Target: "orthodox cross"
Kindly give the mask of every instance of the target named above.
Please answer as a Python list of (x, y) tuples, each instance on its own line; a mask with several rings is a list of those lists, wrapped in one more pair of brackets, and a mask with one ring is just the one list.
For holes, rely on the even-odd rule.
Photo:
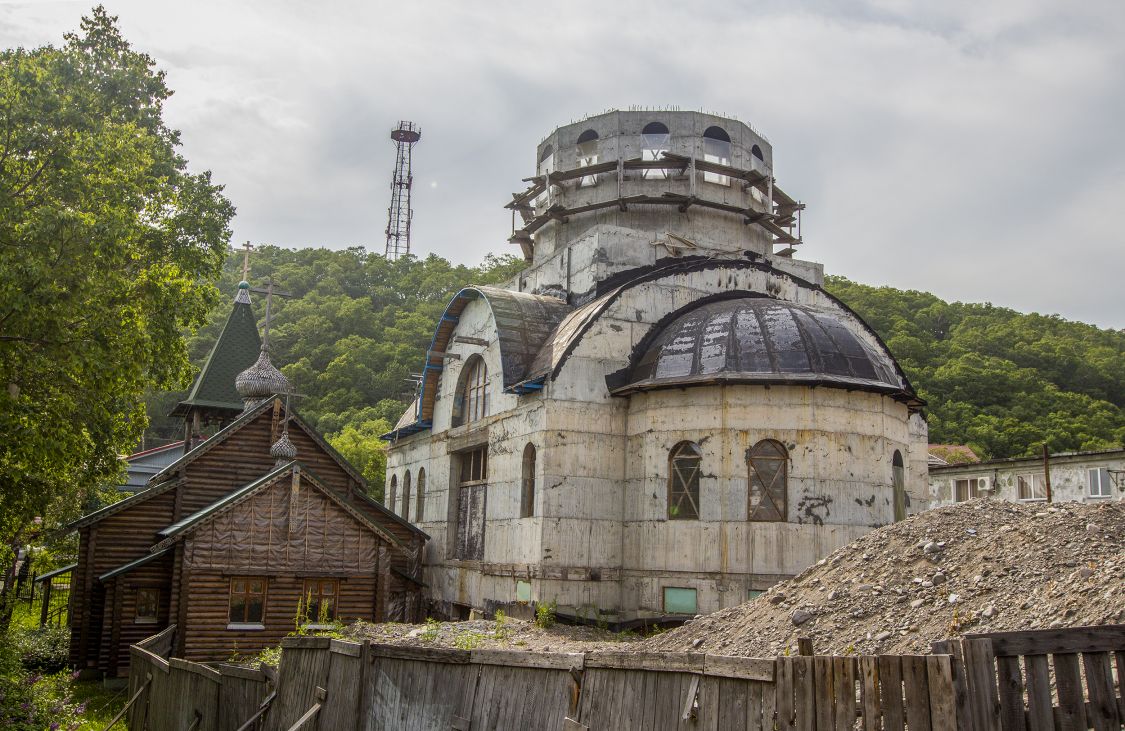
[(244, 252), (244, 258), (242, 274), (242, 281), (248, 281), (249, 271), (249, 261), (250, 253), (256, 250), (255, 249), (248, 239), (243, 246)]
[(275, 289), (275, 284), (271, 278), (267, 279), (264, 287), (255, 287), (250, 290), (252, 292), (266, 295), (266, 305), (265, 320), (263, 328), (263, 349), (269, 346), (269, 334), (272, 317), (272, 296), (291, 298), (293, 294)]

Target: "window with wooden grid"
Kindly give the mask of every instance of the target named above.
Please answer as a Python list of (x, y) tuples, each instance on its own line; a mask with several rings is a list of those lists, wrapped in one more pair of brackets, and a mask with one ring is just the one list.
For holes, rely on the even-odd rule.
[(310, 578), (305, 579), (303, 597), (306, 622), (314, 624), (322, 624), (334, 621), (337, 615), (337, 602), (339, 590), (339, 583), (337, 579)]
[(526, 518), (534, 516), (536, 457), (536, 449), (533, 444), (529, 443), (524, 447), (522, 462), (521, 496), (520, 517)]
[(453, 425), (458, 426), (469, 424), (482, 418), (487, 414), (487, 368), (483, 358), (478, 355), (474, 355), (468, 360), (463, 369), (457, 396), (455, 400)]
[(263, 621), (266, 596), (266, 579), (262, 577), (238, 577), (230, 579), (229, 614), (229, 623), (234, 624), (259, 624)]
[(787, 521), (787, 502), (788, 452), (782, 444), (774, 440), (762, 440), (752, 447), (749, 453), (749, 468), (750, 488), (748, 517), (750, 521), (777, 522)]
[(135, 623), (140, 624), (155, 624), (158, 620), (159, 599), (160, 595), (158, 588), (145, 587), (137, 588), (135, 619)]
[(700, 448), (692, 442), (681, 442), (672, 449), (669, 456), (669, 473), (667, 518), (675, 520), (699, 519), (699, 488), (701, 461), (702, 456)]

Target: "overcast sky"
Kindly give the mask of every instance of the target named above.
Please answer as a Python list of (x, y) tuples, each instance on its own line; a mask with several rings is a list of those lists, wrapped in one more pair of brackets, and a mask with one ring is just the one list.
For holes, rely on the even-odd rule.
[[(350, 2), (106, 0), (130, 43), (155, 57), (175, 92), (165, 119), (183, 133), (183, 151), (194, 169), (211, 169), (237, 208), (234, 239), (290, 247), (362, 245), (382, 253), (394, 153), (388, 134), (400, 118), (419, 122), (424, 137), (416, 147), (413, 250), (474, 264), (488, 252), (519, 252), (509, 243), (510, 214), (501, 207), (534, 171), (534, 146), (556, 126), (610, 108), (677, 106), (723, 113), (749, 122), (772, 142), (779, 186), (806, 203), (801, 256), (857, 281), (930, 291), (949, 300), (979, 301), (1125, 328), (1125, 1), (978, 0), (835, 2), (510, 2), (476, 1)], [(92, 3), (0, 0), (0, 46), (58, 44)]]

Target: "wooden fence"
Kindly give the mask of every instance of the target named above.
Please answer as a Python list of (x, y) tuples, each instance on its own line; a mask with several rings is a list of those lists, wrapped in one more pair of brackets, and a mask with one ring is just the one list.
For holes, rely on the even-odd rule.
[[(130, 689), (135, 693), (151, 681), (147, 703), (137, 703), (130, 712), (130, 728), (287, 731), (339, 729), (430, 731), (493, 729), (541, 729), (613, 731), (679, 729), (714, 731), (762, 729), (792, 730), (973, 731), (1122, 728), (1121, 671), (1125, 658), (1124, 627), (1066, 631), (1035, 637), (1020, 633), (965, 638), (937, 648), (942, 654), (923, 656), (741, 658), (689, 653), (673, 654), (615, 652), (549, 653), (391, 646), (307, 637), (287, 638), (277, 674), (219, 666), (214, 668), (160, 657), (160, 647), (172, 645), (167, 631), (134, 648)], [(1046, 715), (1021, 704), (1018, 725), (1011, 701), (1016, 687), (1042, 706), (1042, 697), (1033, 692), (1057, 682), (1059, 702)], [(1013, 686), (1011, 664), (1022, 655), (1029, 666), (1028, 681)], [(1039, 675), (1040, 660), (1053, 654), (1055, 674)], [(1116, 691), (1111, 662), (1119, 664)], [(1088, 701), (1080, 703), (1084, 679)]]
[(983, 731), (1037, 731), (1092, 729), (1099, 731), (1121, 730), (1125, 722), (1125, 625), (1104, 626), (971, 635), (934, 644), (934, 652), (950, 653), (965, 670), (963, 682), (956, 683), (957, 713), (960, 727)]

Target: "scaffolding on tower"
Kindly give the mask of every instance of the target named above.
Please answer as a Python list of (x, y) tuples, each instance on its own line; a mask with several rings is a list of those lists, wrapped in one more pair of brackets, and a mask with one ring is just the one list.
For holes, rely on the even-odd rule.
[(386, 231), (386, 246), (385, 257), (390, 260), (395, 260), (402, 256), (410, 254), (410, 231), (412, 215), (411, 200), (412, 177), (411, 162), (413, 145), (421, 139), (420, 128), (410, 121), (400, 121), (398, 127), (391, 132), (391, 139), (396, 143), (396, 160), (392, 183), (392, 192), (391, 203), (388, 213), (388, 223)]

